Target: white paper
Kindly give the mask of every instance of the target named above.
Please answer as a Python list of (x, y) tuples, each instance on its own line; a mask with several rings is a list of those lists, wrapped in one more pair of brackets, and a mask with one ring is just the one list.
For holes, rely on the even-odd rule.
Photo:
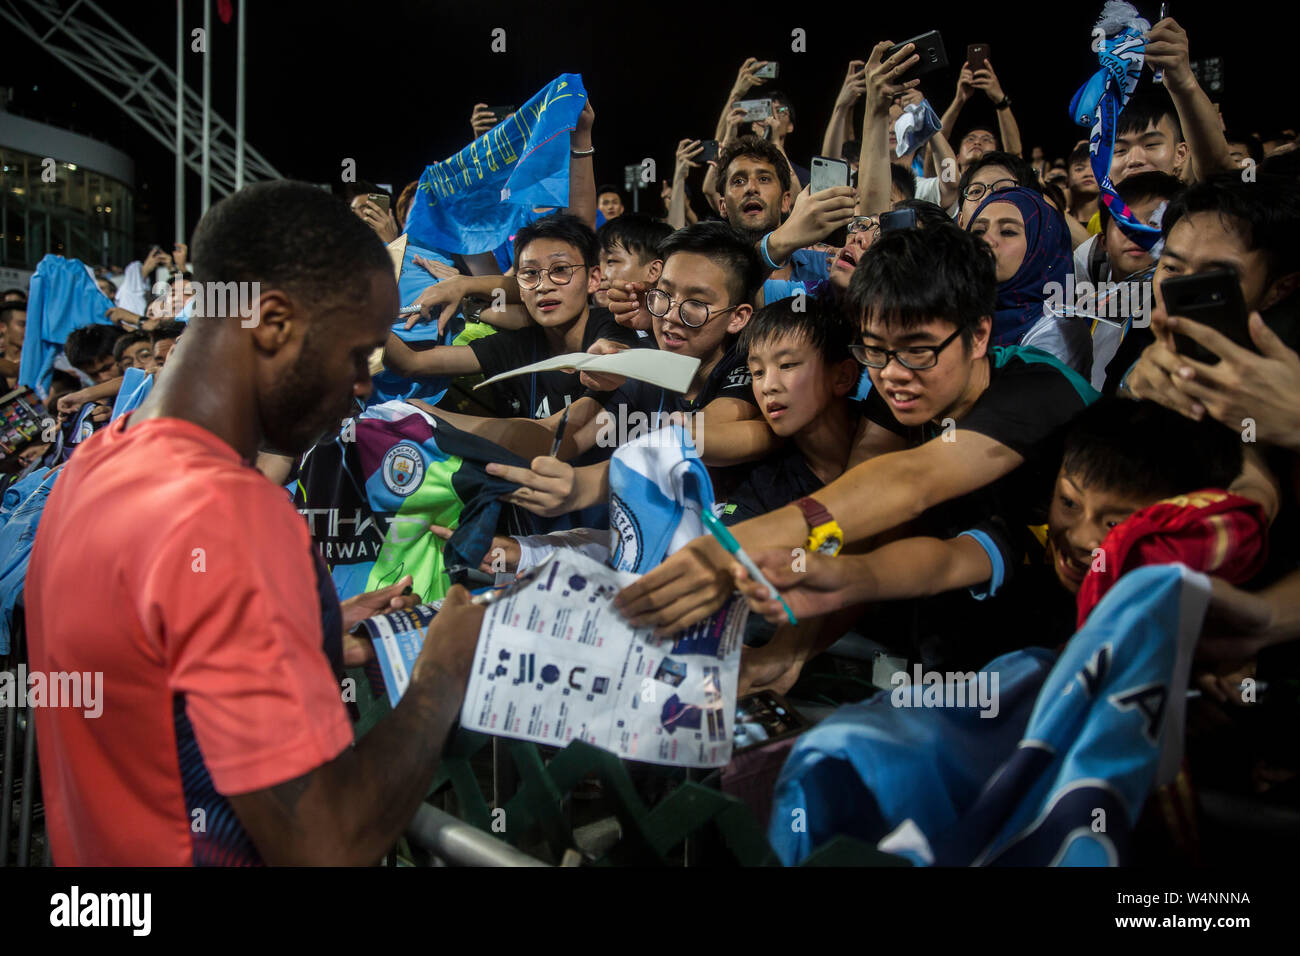
[(460, 716), (465, 729), (561, 747), (578, 738), (632, 760), (688, 767), (717, 767), (730, 762), (740, 651), (748, 607), (735, 596), (713, 617), (670, 638), (655, 642), (650, 629), (632, 629), (612, 605), (612, 598), (638, 576), (613, 570), (577, 552), (561, 551), (538, 566), (488, 609), (482, 624), (475, 660)]
[(700, 363), (699, 358), (653, 349), (628, 348), (612, 354), (571, 353), (551, 358), (496, 375), (475, 386), (479, 388), (503, 379), (535, 372), (569, 369), (614, 374), (650, 383), (680, 393), (687, 391)]

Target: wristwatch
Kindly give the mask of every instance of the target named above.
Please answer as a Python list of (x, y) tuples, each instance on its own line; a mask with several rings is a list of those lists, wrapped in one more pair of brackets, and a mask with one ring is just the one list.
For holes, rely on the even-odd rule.
[(1009, 108), (1011, 104), (1011, 98), (1005, 94), (1002, 100), (994, 105), (996, 110), (1001, 110)]
[(840, 527), (827, 509), (821, 504), (811, 497), (804, 497), (794, 502), (803, 515), (810, 530), (807, 548), (812, 551), (833, 556), (839, 552), (843, 544), (844, 536)]

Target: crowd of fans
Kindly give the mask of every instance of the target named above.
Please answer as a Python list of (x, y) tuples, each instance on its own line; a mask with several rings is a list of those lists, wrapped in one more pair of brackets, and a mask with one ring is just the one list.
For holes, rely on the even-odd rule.
[[(901, 152), (898, 121), (924, 112), (913, 48), (882, 43), (846, 69), (819, 153), (848, 163), (849, 183), (812, 191), (813, 156), (789, 154), (796, 105), (761, 77), (763, 61), (746, 59), (724, 99), (713, 144), (682, 139), (656, 215), (633, 213), (620, 186), (595, 186), (591, 104), (571, 135), (570, 206), (541, 210), (498, 252), (417, 260), (437, 280), (410, 302), (399, 302), (383, 244), (399, 243), (417, 190), (348, 183), (343, 200), (293, 182), (252, 186), (213, 207), (191, 241), (97, 278), (115, 302), (108, 319), (68, 336), (45, 403), (66, 431), (83, 428), (90, 446), (45, 436), (17, 453), (22, 469), (64, 468), (43, 516), (26, 588), (33, 654), (82, 670), (70, 631), (93, 625), (101, 648), (120, 640), (122, 659), (159, 672), (119, 701), (159, 741), (173, 733), (173, 712), (148, 693), (191, 695), (174, 733), (197, 735), (214, 789), (257, 860), (371, 862), (387, 850), (423, 794), (460, 703), (482, 611), (453, 588), (433, 626), (404, 702), (354, 747), (328, 667), (307, 654), (374, 610), (416, 602), (400, 586), (315, 613), (319, 578), (283, 513), (303, 456), (371, 400), (371, 375), (453, 383), (438, 404), (410, 403), (523, 459), (485, 465), (541, 535), (511, 534), (504, 517), (482, 567), (511, 573), (609, 523), (610, 421), (633, 411), (688, 430), (712, 478), (721, 516), (800, 622), (709, 536), (690, 542), (618, 596), (630, 621), (666, 636), (713, 613), (738, 589), (752, 610), (738, 693), (793, 691), (811, 662), (849, 634), (867, 635), (890, 659), (944, 672), (977, 670), (1008, 650), (1065, 645), (1076, 629), (1076, 598), (1108, 534), (1153, 504), (1209, 491), (1230, 492), (1263, 521), (1269, 558), (1248, 580), (1217, 577), (1193, 672), (1187, 769), (1193, 782), (1292, 805), (1300, 791), (1300, 753), (1281, 729), (1297, 710), (1277, 708), (1264, 734), (1241, 687), (1271, 688), (1278, 697), (1300, 676), (1300, 562), (1295, 523), (1300, 487), (1300, 151), (1294, 130), (1247, 132), (1221, 113), (1195, 80), (1184, 29), (1168, 18), (1150, 28), (1143, 78), (1119, 119), (1109, 177), (1135, 219), (1160, 231), (1159, 246), (1144, 245), (1102, 199), (1087, 140), (1034, 148), (989, 60), (959, 65), (955, 94), (925, 142)], [(186, 804), (153, 777), (136, 791), (170, 841), (163, 851), (116, 839), (94, 776), (71, 758), (91, 745), (54, 724), (40, 731), (47, 790), (56, 863), (191, 859)], [(684, 393), (606, 374), (553, 371), (509, 378), (484, 391), (460, 387), (555, 355), (654, 348), (700, 360)], [(1240, 329), (1214, 328), (1170, 311), (1161, 283), (1214, 270), (1230, 273), (1248, 317)], [(192, 307), (203, 282), (260, 281), (262, 322), (254, 329)], [(179, 567), (202, 545), (215, 572), (199, 585), (162, 569), (143, 577), (117, 569), (162, 560), (140, 541), (107, 560), (117, 536), (152, 537)], [(7, 290), (0, 305), (5, 386), (15, 388), (24, 340), (26, 292)], [(452, 340), (410, 342), (393, 330), (399, 306), (416, 305), (405, 324), (464, 329)], [(114, 404), (147, 377), (154, 391), (135, 411), (110, 419)], [(750, 123), (735, 103), (760, 95), (773, 101), (771, 117)], [(193, 625), (203, 637), (174, 652), (154, 635)], [(214, 489), (183, 502), (155, 472)], [(500, 119), (479, 103), (470, 122), (476, 136)], [(120, 520), (77, 528), (95, 509), (122, 509)], [(341, 661), (356, 665), (371, 656), (347, 635)], [(984, 95), (997, 122), (986, 126), (967, 118)], [(208, 429), (203, 437), (161, 428), (176, 417)], [(288, 623), (269, 607), (270, 590), (289, 612), (310, 611)], [(202, 534), (247, 558), (224, 562)], [(253, 462), (271, 479), (254, 488), (245, 473)], [(429, 548), (452, 532), (437, 521)]]

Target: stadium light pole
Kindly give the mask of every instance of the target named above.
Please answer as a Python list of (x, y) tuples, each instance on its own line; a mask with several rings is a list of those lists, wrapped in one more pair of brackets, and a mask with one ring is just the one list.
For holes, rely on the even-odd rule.
[(244, 153), (245, 147), (245, 0), (239, 0), (237, 30), (237, 79), (236, 102), (235, 190), (243, 188), (245, 163)]
[(213, 36), (211, 30), (211, 0), (204, 0), (204, 24), (203, 75), (202, 98), (203, 102), (202, 115), (201, 206), (201, 215), (206, 213), (210, 203), (211, 161), (210, 138), (211, 124), (211, 67)]
[(176, 115), (175, 156), (175, 241), (179, 243), (185, 242), (185, 170), (184, 153), (185, 149), (184, 134), (184, 39), (183, 0), (177, 0), (177, 14)]

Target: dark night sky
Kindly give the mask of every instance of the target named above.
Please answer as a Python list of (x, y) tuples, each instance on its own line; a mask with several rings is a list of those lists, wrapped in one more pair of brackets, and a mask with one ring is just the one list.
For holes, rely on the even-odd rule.
[[(787, 147), (798, 163), (815, 153), (849, 59), (865, 56), (878, 38), (899, 41), (934, 28), (941, 30), (950, 60), (959, 63), (969, 42), (987, 42), (1001, 82), (1012, 99), (1026, 147), (1042, 144), (1050, 157), (1062, 155), (1085, 133), (1066, 117), (1069, 97), (1096, 67), (1088, 38), (1101, 2), (1031, 3), (780, 5), (778, 15), (760, 13), (772, 6), (669, 3), (486, 2), (451, 4), (407, 0), (305, 4), (249, 0), (247, 138), (285, 176), (336, 183), (344, 156), (357, 159), (359, 177), (399, 187), (470, 140), (468, 117), (474, 102), (520, 104), (558, 72), (581, 72), (596, 111), (597, 179), (621, 183), (623, 166), (650, 156), (667, 175), (678, 139), (711, 137), (722, 99), (746, 55), (780, 60), (782, 74), (776, 85), (793, 97), (798, 121)], [(33, 43), (11, 36), (0, 59), (0, 84), (15, 87), (14, 111), (96, 136), (129, 153), (137, 162), (139, 242), (171, 238), (173, 158), (119, 110)], [(1210, 6), (1176, 2), (1170, 8), (1189, 33), (1193, 58), (1220, 54), (1225, 60), (1225, 114), (1247, 125), (1287, 126), (1297, 111), (1288, 99), (1284, 116), (1266, 112), (1277, 103), (1264, 85), (1293, 54), (1290, 30), (1261, 30), (1255, 15), (1219, 23)], [(175, 56), (175, 5), (164, 0), (101, 1), (169, 65)], [(213, 107), (234, 125), (234, 25), (220, 25), (213, 2)], [(951, 99), (957, 67), (925, 78), (922, 88), (940, 113)], [(960, 120), (958, 130), (996, 115), (979, 93)], [(186, 81), (200, 90), (200, 54), (188, 54)], [(197, 220), (198, 177), (189, 178), (189, 229)], [(187, 29), (202, 24), (202, 2), (186, 0)], [(507, 52), (489, 52), (493, 27), (507, 30)], [(791, 53), (791, 29), (807, 30), (807, 53)], [(1137, 7), (1153, 21), (1159, 5), (1143, 0)]]

